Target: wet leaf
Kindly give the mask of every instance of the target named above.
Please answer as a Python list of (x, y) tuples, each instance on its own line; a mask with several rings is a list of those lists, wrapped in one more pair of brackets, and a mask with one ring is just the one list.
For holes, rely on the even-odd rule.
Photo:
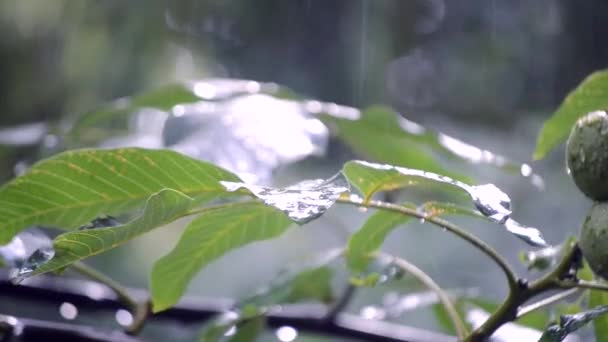
[(354, 273), (361, 273), (365, 272), (370, 262), (370, 255), (375, 252), (381, 247), (389, 233), (393, 231), (397, 226), (407, 223), (412, 218), (398, 213), (385, 211), (378, 211), (370, 216), (361, 228), (350, 237), (346, 252), (346, 260), (349, 267)]
[(54, 254), (51, 260), (45, 263), (37, 259), (32, 262), (26, 262), (14, 276), (16, 282), (31, 276), (64, 268), (75, 262), (91, 256), (105, 252), (149, 231), (173, 221), (182, 216), (190, 209), (193, 202), (191, 198), (175, 190), (165, 189), (150, 197), (141, 216), (126, 224), (119, 226), (86, 230), (80, 230), (64, 233), (55, 238), (53, 242)]
[(560, 316), (559, 323), (549, 326), (544, 332), (539, 342), (559, 342), (564, 340), (567, 335), (581, 328), (593, 320), (605, 316), (608, 312), (608, 305), (601, 305), (590, 310), (570, 315), (564, 315)]
[[(339, 138), (352, 147), (354, 151), (367, 158), (382, 162), (417, 168), (440, 173), (449, 174), (449, 171), (443, 168), (430, 153), (419, 146), (413, 145), (411, 139), (399, 129), (399, 124), (394, 113), (383, 110), (373, 110), (362, 112), (360, 120), (342, 119), (332, 116), (322, 116), (321, 118), (328, 126), (336, 128)], [(454, 178), (467, 179), (464, 175), (451, 174)], [(373, 137), (373, 141), (365, 137)]]
[(466, 192), (479, 212), (491, 221), (501, 224), (510, 232), (532, 246), (544, 247), (549, 246), (538, 229), (524, 226), (510, 218), (511, 212), (511, 201), (507, 194), (493, 184), (475, 185), (470, 185), (445, 176), (425, 171), (383, 164), (379, 164), (362, 161), (348, 161), (343, 168), (343, 172), (348, 181), (356, 187), (364, 196), (363, 204), (379, 191), (391, 190), (403, 187), (427, 182), (433, 182), (456, 188)]
[(427, 217), (446, 216), (468, 216), (478, 218), (486, 218), (480, 212), (464, 207), (451, 203), (430, 201), (423, 204), (419, 209), (423, 211), (427, 214)]
[(211, 164), (189, 158), (172, 151), (126, 148), (124, 149), (102, 150), (89, 149), (65, 152), (35, 164), (29, 171), (0, 188), (0, 243), (6, 243), (21, 230), (32, 225), (51, 226), (66, 229), (74, 229), (102, 215), (113, 215), (126, 212), (142, 206), (152, 194), (169, 187), (201, 201), (228, 194), (219, 181), (240, 181), (235, 175)]
[[(603, 315), (593, 320), (593, 325), (596, 341), (608, 341), (608, 315)], [(596, 290), (589, 290), (589, 296), (588, 303), (589, 307), (604, 307), (608, 306), (608, 292)]]
[(234, 249), (256, 241), (266, 240), (279, 236), (287, 229), (291, 222), (282, 212), (258, 202), (242, 202), (217, 208), (205, 212), (192, 221), (187, 227), (175, 248), (168, 254), (157, 261), (152, 270), (150, 286), (154, 312), (162, 311), (174, 305), (181, 297), (191, 279), (209, 263)]
[(577, 119), (592, 111), (601, 110), (608, 108), (608, 70), (594, 72), (586, 78), (572, 91), (568, 95), (550, 119), (546, 121), (538, 136), (537, 144), (534, 154), (534, 159), (538, 160), (543, 158), (554, 148), (559, 144), (566, 140), (571, 130)]
[(233, 182), (220, 182), (229, 191), (236, 191), (240, 189), (244, 189), (252, 195), (262, 200), (265, 204), (283, 211), (290, 219), (299, 224), (305, 224), (323, 215), (336, 201), (342, 193), (349, 191), (348, 185), (338, 176), (328, 180), (318, 180), (304, 181), (285, 188), (272, 188)]
[[(466, 176), (450, 173), (440, 165), (434, 155), (441, 155), (465, 161), (474, 164), (486, 164), (511, 173), (516, 173), (528, 178), (537, 186), (542, 187), (543, 183), (542, 178), (533, 172), (529, 165), (513, 162), (507, 158), (479, 148), (447, 135), (424, 127), (399, 115), (391, 108), (383, 106), (373, 106), (362, 111), (359, 119), (341, 118), (332, 115), (321, 117), (327, 124), (336, 128), (338, 136), (360, 154), (380, 162), (422, 169), (428, 171), (449, 175), (453, 178), (463, 181), (468, 180)], [(367, 140), (363, 137), (373, 137), (373, 141)]]

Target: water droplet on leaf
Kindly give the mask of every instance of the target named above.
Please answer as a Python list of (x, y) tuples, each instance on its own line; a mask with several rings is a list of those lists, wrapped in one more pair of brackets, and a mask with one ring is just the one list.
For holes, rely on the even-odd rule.
[(51, 247), (47, 247), (38, 249), (31, 254), (23, 264), (20, 268), (16, 268), (11, 270), (9, 276), (12, 283), (17, 284), (21, 283), (24, 280), (32, 273), (41, 265), (47, 262), (52, 259), (55, 253), (54, 249)]
[(348, 185), (342, 176), (335, 176), (328, 180), (308, 180), (283, 188), (272, 188), (248, 184), (222, 181), (221, 184), (229, 191), (235, 191), (241, 189), (246, 189), (256, 197), (260, 199), (267, 205), (272, 206), (286, 213), (290, 219), (299, 224), (304, 224), (313, 220), (324, 214), (336, 201), (342, 193), (350, 191)]

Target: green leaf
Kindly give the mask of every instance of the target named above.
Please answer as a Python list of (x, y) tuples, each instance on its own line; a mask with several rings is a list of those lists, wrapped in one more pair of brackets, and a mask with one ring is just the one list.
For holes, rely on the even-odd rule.
[[(608, 316), (604, 315), (595, 319), (593, 322), (593, 326), (596, 339), (596, 341), (608, 341)], [(593, 307), (604, 306), (608, 305), (608, 293), (603, 291), (595, 290), (589, 290), (589, 307)]]
[[(264, 315), (265, 311), (253, 305), (247, 305), (237, 310), (226, 312), (220, 315), (205, 327), (200, 336), (199, 342), (219, 342), (223, 341), (238, 342), (244, 342), (255, 341), (265, 326), (266, 319)], [(234, 328), (234, 334), (227, 339), (226, 335)]]
[(550, 151), (567, 138), (571, 130), (577, 119), (592, 111), (601, 110), (608, 108), (608, 70), (594, 72), (580, 83), (577, 88), (570, 92), (550, 119), (546, 121), (538, 136), (536, 148), (533, 156), (535, 160), (543, 159)]
[(347, 247), (346, 254), (346, 259), (348, 266), (353, 272), (362, 273), (366, 271), (370, 261), (370, 255), (378, 250), (384, 242), (389, 233), (393, 231), (396, 227), (409, 221), (411, 217), (398, 213), (386, 211), (378, 211), (371, 215), (361, 228), (350, 237)]
[(481, 213), (475, 210), (457, 205), (452, 203), (431, 201), (423, 204), (422, 208), (428, 217), (445, 216), (468, 216), (470, 217), (486, 219)]
[(381, 162), (420, 169), (449, 175), (457, 179), (466, 180), (467, 178), (461, 175), (452, 173), (442, 167), (428, 150), (422, 145), (425, 141), (412, 135), (401, 129), (397, 114), (391, 108), (376, 106), (362, 112), (360, 119), (356, 120), (343, 119), (327, 115), (321, 117), (322, 121), (332, 127), (336, 128), (339, 138), (352, 147), (354, 151), (365, 157)]
[(334, 298), (333, 291), (331, 285), (331, 279), (333, 275), (332, 269), (326, 266), (304, 271), (303, 271), (296, 275), (290, 283), (290, 290), (283, 303), (293, 303), (310, 300), (315, 300), (325, 304), (333, 302)]
[(103, 228), (81, 230), (64, 233), (56, 237), (53, 242), (54, 255), (50, 261), (40, 265), (24, 265), (17, 277), (22, 278), (62, 269), (79, 260), (105, 252), (122, 244), (153, 229), (167, 224), (184, 215), (190, 208), (193, 202), (191, 198), (177, 191), (169, 189), (164, 189), (150, 197), (141, 216), (126, 224), (118, 226)]
[(89, 222), (100, 215), (109, 215), (123, 213), (141, 206), (153, 194), (168, 187), (201, 201), (228, 194), (219, 181), (238, 181), (238, 177), (227, 171), (208, 163), (196, 160), (168, 150), (150, 150), (135, 148), (123, 149), (104, 150), (88, 149), (65, 152), (35, 164), (28, 172), (0, 188), (0, 244), (8, 243), (14, 235), (25, 228), (33, 225), (52, 226), (64, 229), (72, 229)]
[(184, 83), (182, 84), (173, 84), (151, 90), (135, 96), (117, 100), (103, 107), (87, 113), (77, 118), (73, 123), (68, 134), (67, 139), (71, 142), (77, 142), (79, 146), (96, 144), (99, 140), (113, 134), (127, 133), (127, 125), (128, 115), (144, 108), (154, 108), (159, 110), (168, 111), (176, 105), (184, 103), (192, 103), (202, 100), (194, 94), (190, 85)]
[(168, 254), (156, 262), (152, 270), (150, 286), (154, 313), (164, 310), (175, 304), (181, 297), (191, 279), (202, 269), (212, 261), (232, 250), (252, 242), (269, 239), (280, 236), (292, 222), (282, 212), (258, 202), (242, 202), (213, 209), (204, 213), (192, 221), (187, 227), (176, 247)]
[[(350, 183), (356, 187), (361, 192), (364, 197), (364, 201), (370, 200), (373, 195), (379, 192), (388, 191), (411, 186), (435, 186), (440, 185), (442, 190), (453, 191), (461, 186), (459, 182), (453, 183), (453, 180), (443, 176), (430, 173), (421, 170), (402, 168), (390, 165), (377, 164), (354, 160), (344, 164), (342, 172)], [(410, 170), (412, 174), (407, 174)], [(438, 180), (440, 178), (445, 180)]]

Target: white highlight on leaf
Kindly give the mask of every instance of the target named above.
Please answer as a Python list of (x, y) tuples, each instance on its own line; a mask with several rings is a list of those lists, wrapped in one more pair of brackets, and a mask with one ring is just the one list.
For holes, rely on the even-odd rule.
[(499, 188), (493, 184), (474, 185), (472, 186), (449, 177), (430, 172), (385, 164), (380, 164), (363, 161), (353, 161), (358, 164), (373, 169), (387, 171), (394, 171), (404, 176), (421, 178), (458, 187), (468, 193), (471, 198), (474, 205), (482, 214), (492, 221), (504, 225), (507, 230), (527, 243), (534, 246), (544, 247), (548, 246), (541, 233), (538, 229), (524, 226), (511, 219), (511, 201), (508, 195)]
[(246, 189), (256, 197), (260, 199), (267, 205), (272, 206), (286, 213), (290, 219), (299, 224), (304, 224), (313, 220), (324, 214), (336, 201), (342, 193), (350, 191), (341, 177), (335, 177), (330, 180), (321, 180), (323, 179), (305, 181), (283, 188), (272, 188), (233, 182), (221, 181), (221, 184), (229, 191), (236, 191), (242, 188)]

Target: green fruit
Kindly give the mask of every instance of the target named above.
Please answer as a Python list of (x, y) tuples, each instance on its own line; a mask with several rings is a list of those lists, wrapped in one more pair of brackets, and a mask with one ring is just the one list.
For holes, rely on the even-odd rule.
[(566, 154), (567, 165), (572, 178), (579, 189), (587, 196), (592, 199), (600, 201), (608, 200), (608, 114), (604, 111), (594, 111), (579, 119), (573, 128), (567, 143)]
[(608, 202), (598, 202), (593, 205), (586, 218), (581, 229), (579, 239), (579, 245), (584, 257), (595, 274), (600, 276), (605, 279), (608, 279)]

